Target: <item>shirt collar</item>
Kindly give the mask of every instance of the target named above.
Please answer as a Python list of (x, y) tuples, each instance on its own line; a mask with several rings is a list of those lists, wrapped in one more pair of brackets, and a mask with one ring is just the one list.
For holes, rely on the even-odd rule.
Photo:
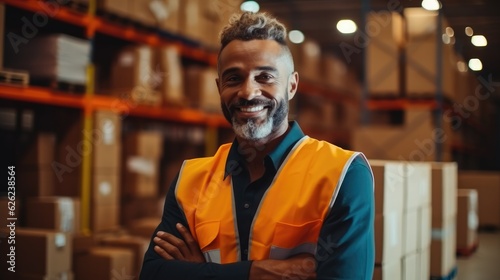
[[(299, 140), (305, 136), (300, 127), (296, 121), (289, 122), (290, 128), (283, 139), (276, 148), (267, 155), (266, 154), (265, 160), (271, 162), (276, 172), (277, 171), (287, 155), (293, 147)], [(229, 175), (233, 175), (239, 173), (242, 167), (241, 166), (245, 159), (243, 156), (246, 150), (243, 146), (240, 150), (240, 145), (236, 138), (232, 144), (226, 162), (224, 179)]]

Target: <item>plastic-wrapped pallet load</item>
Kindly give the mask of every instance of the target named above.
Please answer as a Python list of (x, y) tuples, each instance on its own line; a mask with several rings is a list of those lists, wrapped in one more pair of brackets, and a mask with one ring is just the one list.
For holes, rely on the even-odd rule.
[(56, 34), (44, 35), (40, 34), (32, 39), (26, 44), (18, 48), (5, 48), (5, 66), (9, 68), (20, 69), (28, 71), (33, 82), (49, 83), (60, 82), (76, 85), (85, 85), (87, 81), (87, 69), (90, 59), (90, 41), (63, 34)]

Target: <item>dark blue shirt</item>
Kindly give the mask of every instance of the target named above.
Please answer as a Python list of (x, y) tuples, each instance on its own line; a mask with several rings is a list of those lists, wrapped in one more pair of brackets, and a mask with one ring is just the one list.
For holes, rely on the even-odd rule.
[[(365, 280), (372, 279), (374, 264), (374, 232), (373, 228), (374, 214), (373, 179), (369, 166), (362, 157), (358, 155), (349, 167), (335, 202), (331, 211), (325, 220), (320, 233), (316, 258), (318, 263), (317, 274), (317, 279), (348, 279)], [(166, 261), (153, 251), (154, 242), (152, 241), (146, 253), (140, 279), (248, 279), (251, 263), (247, 255), (251, 223), (264, 193), (271, 183), (279, 168), (292, 148), (304, 135), (299, 126), (296, 122), (292, 122), (290, 130), (276, 148), (264, 158), (265, 172), (261, 178), (251, 182), (249, 173), (244, 162), (246, 158), (251, 158), (255, 150), (235, 140), (230, 150), (226, 164), (226, 176), (232, 176), (238, 231), (240, 242), (241, 261), (233, 264), (222, 264), (208, 263), (198, 264), (179, 261)], [(172, 184), (166, 199), (162, 220), (154, 234), (159, 230), (171, 233), (180, 238), (175, 226), (179, 222), (188, 227), (185, 216), (178, 205), (175, 196), (176, 178)]]

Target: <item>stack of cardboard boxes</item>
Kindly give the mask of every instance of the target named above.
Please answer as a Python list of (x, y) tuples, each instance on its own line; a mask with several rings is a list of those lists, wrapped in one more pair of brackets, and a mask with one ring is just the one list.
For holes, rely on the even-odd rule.
[(478, 217), (477, 213), (478, 201), (478, 195), (476, 190), (472, 189), (457, 189), (457, 220), (456, 231), (457, 233), (456, 242), (457, 254), (470, 255), (475, 250), (478, 243), (478, 238), (477, 234), (478, 228)]
[(431, 276), (441, 278), (453, 275), (456, 265), (456, 221), (457, 207), (456, 203), (457, 191), (457, 164), (452, 162), (446, 163), (433, 162), (432, 165), (432, 231), (431, 254)]

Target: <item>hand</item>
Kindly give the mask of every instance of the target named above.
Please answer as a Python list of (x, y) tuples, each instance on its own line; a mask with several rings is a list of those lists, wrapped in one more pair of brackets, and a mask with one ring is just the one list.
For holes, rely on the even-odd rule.
[(271, 260), (253, 261), (251, 266), (249, 279), (252, 280), (256, 279), (267, 280), (282, 280), (289, 279), (312, 280), (316, 279), (316, 261), (313, 255), (305, 253), (299, 254), (285, 260)]
[(201, 263), (205, 262), (205, 258), (200, 250), (197, 242), (195, 241), (187, 228), (178, 223), (176, 226), (183, 239), (180, 239), (169, 233), (161, 231), (158, 232), (156, 237), (152, 240), (157, 244), (154, 248), (155, 252), (159, 254), (163, 258), (166, 260), (179, 260), (197, 263)]

